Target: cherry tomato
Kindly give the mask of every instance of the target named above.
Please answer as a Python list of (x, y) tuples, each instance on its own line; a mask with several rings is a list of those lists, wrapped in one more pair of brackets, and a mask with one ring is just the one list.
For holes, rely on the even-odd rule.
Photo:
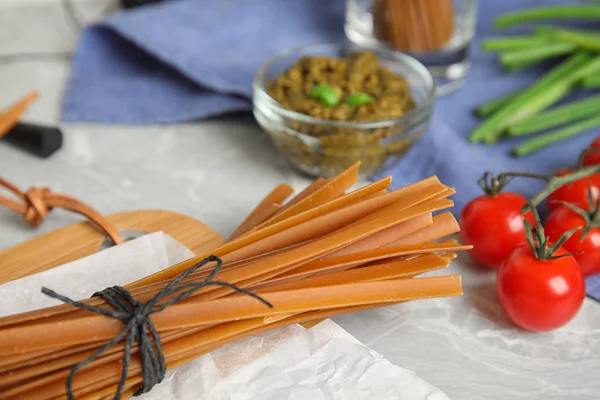
[[(562, 201), (570, 203), (586, 210), (590, 210), (590, 206), (588, 198), (588, 187), (591, 187), (594, 201), (597, 201), (600, 196), (600, 174), (596, 174), (589, 177), (583, 178), (562, 186), (549, 195), (547, 199), (548, 209), (551, 211), (555, 209), (561, 204), (556, 201)], [(556, 176), (564, 176), (572, 173), (572, 171), (561, 171), (556, 174)]]
[[(497, 281), (497, 293), (500, 302), (505, 311), (515, 324), (530, 331), (545, 331), (555, 329), (569, 322), (577, 313), (583, 302), (585, 294), (585, 281), (579, 266), (574, 258), (570, 256), (540, 262), (536, 257), (527, 243), (517, 248), (502, 264), (498, 270)], [(554, 255), (566, 254), (565, 250), (561, 248)]]
[[(503, 260), (509, 256), (512, 251), (520, 245), (526, 242), (523, 217), (521, 210), (528, 200), (523, 196), (510, 192), (502, 192), (494, 196), (483, 195), (472, 200), (464, 209), (461, 216), (461, 239), (463, 243), (470, 244), (474, 246), (470, 253), (477, 262), (489, 268), (497, 268)], [(527, 213), (524, 217), (533, 224), (534, 220), (531, 213)]]
[[(585, 276), (593, 275), (600, 272), (600, 228), (594, 226), (581, 241), (581, 230), (575, 232), (562, 246), (568, 253), (582, 253), (573, 255)], [(545, 225), (545, 232), (552, 241), (557, 241), (562, 234), (574, 228), (583, 228), (586, 224), (585, 220), (581, 215), (565, 206), (562, 206), (555, 209), (549, 216)]]
[[(583, 166), (589, 166), (596, 165), (600, 164), (600, 151), (598, 152), (590, 152), (584, 155), (582, 162)], [(600, 137), (598, 137), (588, 146), (589, 148), (596, 149), (600, 150)]]

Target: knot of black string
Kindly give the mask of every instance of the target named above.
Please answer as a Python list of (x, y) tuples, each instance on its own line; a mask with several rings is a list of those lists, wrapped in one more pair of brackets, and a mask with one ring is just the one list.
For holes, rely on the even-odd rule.
[[(121, 320), (126, 325), (120, 333), (90, 356), (74, 366), (71, 370), (66, 382), (66, 389), (69, 400), (75, 400), (72, 388), (73, 378), (79, 370), (99, 357), (110, 348), (125, 338), (125, 347), (123, 357), (123, 366), (119, 383), (114, 399), (119, 400), (127, 379), (131, 353), (136, 342), (138, 343), (141, 359), (143, 383), (134, 395), (146, 393), (163, 380), (166, 372), (165, 359), (162, 349), (160, 337), (150, 318), (151, 315), (162, 311), (169, 306), (188, 297), (203, 287), (212, 285), (228, 287), (236, 291), (255, 298), (269, 307), (273, 307), (267, 300), (252, 292), (227, 282), (214, 280), (222, 265), (222, 261), (217, 256), (209, 256), (191, 267), (178, 276), (147, 302), (137, 302), (128, 290), (119, 286), (110, 287), (94, 294), (103, 299), (115, 309), (112, 310), (96, 307), (68, 298), (44, 287), (42, 293), (78, 308)], [(200, 282), (182, 282), (190, 274), (210, 262), (217, 263), (207, 278)], [(172, 296), (167, 300), (163, 302), (168, 296)]]

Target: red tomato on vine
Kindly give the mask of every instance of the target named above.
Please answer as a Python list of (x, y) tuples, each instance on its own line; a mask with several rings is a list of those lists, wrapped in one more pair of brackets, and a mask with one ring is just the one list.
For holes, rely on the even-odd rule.
[(592, 211), (586, 211), (577, 207), (570, 208), (564, 205), (555, 209), (549, 216), (545, 224), (545, 230), (548, 236), (552, 240), (558, 240), (564, 233), (574, 229), (578, 229), (563, 245), (564, 249), (573, 254), (583, 273), (586, 276), (592, 275), (600, 273), (600, 214), (597, 204)]
[(582, 156), (581, 163), (584, 166), (600, 165), (600, 137), (598, 137), (587, 147), (592, 151), (588, 151)]
[[(583, 302), (585, 295), (585, 280), (577, 261), (561, 247), (568, 237), (568, 233), (563, 235), (554, 245), (550, 246), (545, 235), (543, 228), (539, 225), (535, 228), (529, 225), (530, 232), (529, 243), (518, 247), (502, 264), (498, 270), (497, 281), (497, 292), (500, 303), (513, 322), (522, 328), (533, 331), (546, 331), (558, 328), (569, 322), (578, 312)], [(536, 218), (536, 225), (540, 220)]]
[[(588, 177), (577, 180), (571, 183), (563, 185), (553, 192), (547, 197), (547, 201), (548, 209), (551, 211), (555, 209), (560, 205), (560, 201), (569, 203), (584, 209), (590, 209), (590, 204), (588, 196), (588, 190), (592, 190), (592, 198), (595, 203), (600, 197), (600, 174), (595, 174)], [(557, 173), (556, 176), (564, 176), (572, 173), (572, 171), (565, 170)]]
[(474, 245), (470, 253), (478, 263), (489, 268), (497, 268), (503, 260), (507, 258), (511, 252), (526, 241), (523, 218), (533, 223), (533, 216), (528, 212), (524, 217), (520, 212), (528, 200), (520, 194), (509, 192), (502, 192), (495, 195), (483, 195), (472, 200), (464, 209), (460, 218), (461, 231), (460, 235), (462, 243)]
[(508, 181), (500, 176), (496, 177), (490, 173), (485, 173), (478, 183), (485, 194), (470, 201), (463, 210), (460, 219), (461, 230), (460, 235), (462, 243), (473, 245), (470, 255), (480, 264), (489, 268), (497, 268), (500, 264), (515, 248), (526, 242), (525, 229), (523, 222), (524, 218), (530, 222), (534, 221), (532, 213), (521, 214), (521, 210), (527, 204), (527, 199), (522, 195), (511, 192), (501, 192)]

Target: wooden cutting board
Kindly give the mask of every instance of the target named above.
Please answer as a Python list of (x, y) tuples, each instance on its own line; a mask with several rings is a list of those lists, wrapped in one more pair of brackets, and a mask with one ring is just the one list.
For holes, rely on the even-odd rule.
[[(82, 258), (100, 251), (106, 243), (106, 237), (87, 222), (80, 222), (61, 228), (0, 252), (0, 284), (29, 275), (37, 273)], [(196, 254), (210, 250), (223, 243), (225, 239), (209, 227), (198, 220), (182, 214), (160, 210), (140, 210), (113, 214), (105, 217), (120, 232), (126, 236), (128, 231), (139, 231), (146, 233), (162, 231), (187, 247)]]

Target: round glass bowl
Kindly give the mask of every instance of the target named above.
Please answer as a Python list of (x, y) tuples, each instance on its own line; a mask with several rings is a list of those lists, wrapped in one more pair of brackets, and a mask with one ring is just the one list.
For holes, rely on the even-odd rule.
[(375, 52), (380, 63), (391, 71), (405, 78), (417, 107), (398, 118), (367, 122), (349, 122), (318, 119), (305, 114), (286, 109), (268, 94), (268, 85), (302, 57), (311, 56), (345, 57), (350, 50), (345, 44), (319, 44), (298, 47), (277, 54), (260, 67), (253, 82), (253, 111), (258, 122), (269, 134), (283, 156), (292, 166), (309, 175), (328, 177), (335, 176), (357, 161), (361, 162), (361, 178), (368, 178), (380, 169), (390, 166), (397, 162), (420, 136), (426, 132), (430, 121), (435, 93), (435, 86), (432, 76), (426, 67), (410, 56), (396, 52)]

